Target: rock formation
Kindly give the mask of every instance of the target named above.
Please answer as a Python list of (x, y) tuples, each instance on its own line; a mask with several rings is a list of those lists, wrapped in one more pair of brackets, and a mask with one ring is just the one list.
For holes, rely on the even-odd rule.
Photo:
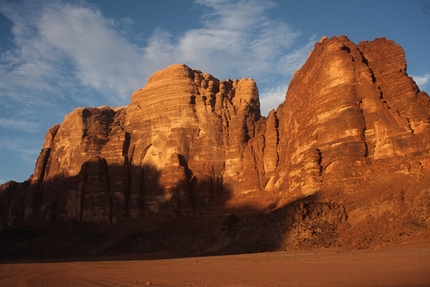
[[(368, 226), (370, 222), (381, 222), (375, 229), (415, 235), (429, 231), (430, 197), (430, 154), (430, 99), (407, 74), (403, 49), (392, 41), (382, 38), (356, 45), (343, 36), (322, 40), (316, 44), (307, 61), (291, 81), (284, 103), (264, 117), (260, 115), (257, 85), (252, 79), (220, 80), (206, 73), (178, 64), (155, 73), (144, 87), (134, 92), (130, 104), (121, 108), (80, 108), (67, 115), (62, 123), (48, 130), (33, 176), (25, 183), (8, 182), (0, 187), (0, 216), (3, 229), (60, 218), (64, 220), (116, 222), (132, 219), (148, 220), (157, 215), (202, 217), (221, 211), (228, 205), (233, 210), (247, 200), (267, 212), (293, 204), (288, 214), (290, 225), (287, 229), (299, 235), (284, 242), (300, 245), (300, 237), (309, 238), (314, 234), (323, 234), (324, 216), (330, 215), (330, 241), (366, 246), (367, 234), (380, 234)], [(350, 237), (351, 229), (365, 235), (360, 239)], [(301, 214), (298, 220), (291, 210)]]
[[(35, 172), (30, 179), (28, 192), (5, 199), (3, 218), (7, 218), (7, 225), (11, 225), (16, 221), (28, 221), (35, 217), (61, 217), (65, 219), (73, 218), (80, 221), (104, 221), (115, 222), (121, 218), (138, 218), (151, 213), (190, 214), (199, 208), (210, 205), (216, 197), (229, 197), (234, 193), (242, 193), (243, 178), (243, 152), (249, 139), (254, 137), (260, 114), (258, 92), (255, 81), (249, 79), (221, 81), (208, 74), (193, 70), (184, 65), (174, 65), (156, 73), (148, 80), (147, 85), (133, 94), (131, 104), (124, 108), (112, 109), (108, 107), (92, 108), (80, 108), (67, 115), (62, 123), (51, 128), (46, 135), (44, 146), (36, 164)], [(25, 210), (17, 213), (11, 204), (16, 200), (24, 201)], [(251, 186), (253, 192), (259, 188)]]
[(423, 166), (428, 167), (430, 130), (429, 119), (429, 97), (425, 92), (421, 92), (413, 81), (406, 73), (406, 65), (404, 51), (392, 41), (380, 39), (355, 45), (345, 37), (339, 37), (317, 43), (307, 62), (295, 75), (290, 84), (285, 102), (278, 109), (277, 113), (280, 139), (279, 143), (280, 159), (277, 182), (291, 193), (298, 192), (306, 195), (315, 193), (328, 186), (338, 186), (343, 188), (350, 183), (384, 177), (394, 173), (414, 175), (421, 174)]

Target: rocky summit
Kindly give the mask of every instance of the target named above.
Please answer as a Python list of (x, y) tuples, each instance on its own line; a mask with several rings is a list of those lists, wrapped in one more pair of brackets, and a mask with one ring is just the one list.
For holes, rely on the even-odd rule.
[[(294, 73), (283, 103), (266, 117), (261, 116), (257, 85), (252, 79), (220, 80), (211, 75), (180, 64), (172, 65), (152, 75), (144, 87), (134, 92), (128, 107), (79, 108), (67, 115), (62, 123), (49, 129), (33, 175), (24, 183), (9, 182), (0, 186), (0, 216), (4, 248), (15, 251), (46, 248), (29, 243), (24, 234), (17, 239), (28, 243), (19, 247), (6, 240), (14, 230), (26, 230), (41, 240), (47, 239), (34, 230), (38, 226), (64, 234), (61, 243), (57, 240), (51, 242), (57, 253), (51, 255), (68, 255), (63, 252), (73, 244), (84, 254), (106, 254), (110, 252), (150, 252), (182, 247), (179, 255), (219, 254), (337, 246), (352, 248), (364, 248), (420, 238), (430, 239), (430, 100), (428, 94), (420, 90), (406, 71), (406, 61), (403, 49), (392, 41), (384, 38), (361, 42), (357, 45), (344, 36), (323, 38), (315, 46), (302, 68)], [(87, 243), (89, 234), (97, 239)]]

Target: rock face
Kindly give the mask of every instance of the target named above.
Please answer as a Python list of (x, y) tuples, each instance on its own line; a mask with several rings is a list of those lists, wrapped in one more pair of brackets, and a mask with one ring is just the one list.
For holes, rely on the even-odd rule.
[[(252, 79), (222, 80), (183, 65), (173, 65), (154, 74), (145, 86), (134, 93), (128, 106), (114, 109), (107, 107), (77, 109), (65, 117), (64, 122), (49, 129), (33, 174), (27, 182), (21, 184), (10, 182), (0, 187), (0, 215), (3, 228), (60, 218), (66, 220), (116, 222), (133, 218), (145, 220), (157, 215), (203, 217), (211, 213), (221, 212), (228, 202), (240, 202), (245, 198), (268, 210), (284, 207), (297, 201), (309, 203), (295, 203), (293, 209), (299, 216), (286, 212), (292, 225), (286, 229), (297, 235), (284, 241), (300, 245), (301, 239), (324, 233), (318, 225), (324, 226), (324, 214), (330, 214), (329, 228), (330, 242), (342, 242), (354, 245), (359, 240), (348, 237), (352, 230), (366, 234), (361, 228), (370, 222), (383, 222), (384, 229), (406, 230), (412, 235), (429, 231), (430, 198), (428, 184), (430, 180), (430, 101), (426, 92), (421, 92), (406, 72), (405, 56), (401, 47), (384, 38), (356, 45), (343, 36), (318, 41), (304, 66), (292, 78), (284, 103), (264, 117), (260, 115), (257, 85)], [(405, 225), (412, 221), (416, 223), (417, 229)], [(366, 228), (370, 235), (376, 231)], [(293, 221), (300, 216), (300, 224)], [(391, 218), (398, 218), (396, 225)]]
[[(247, 142), (254, 137), (260, 114), (258, 92), (255, 81), (249, 79), (221, 81), (208, 74), (193, 70), (184, 65), (173, 65), (152, 75), (145, 87), (136, 91), (129, 106), (124, 108), (112, 109), (108, 107), (94, 108), (80, 108), (67, 115), (62, 124), (55, 126), (48, 131), (42, 151), (37, 161), (34, 175), (30, 179), (28, 193), (19, 196), (14, 193), (13, 198), (5, 198), (3, 218), (7, 218), (7, 225), (11, 225), (16, 221), (27, 221), (35, 217), (55, 217), (72, 218), (81, 221), (102, 221), (115, 222), (121, 218), (138, 218), (150, 213), (191, 214), (200, 208), (210, 205), (214, 200), (259, 189), (254, 187), (250, 190), (243, 189), (245, 178), (241, 177), (244, 169), (242, 159)], [(24, 201), (25, 210), (17, 215), (10, 202), (18, 200)]]
[(429, 97), (425, 92), (421, 92), (411, 78), (407, 76), (405, 58), (403, 50), (393, 42), (385, 39), (377, 39), (371, 42), (362, 42), (357, 46), (345, 37), (339, 37), (317, 43), (307, 62), (295, 75), (290, 84), (285, 101), (279, 108), (276, 114), (279, 124), (279, 146), (280, 161), (277, 170), (277, 184), (290, 194), (300, 194), (309, 195), (331, 186), (344, 186), (354, 182), (372, 180), (395, 173), (420, 176), (423, 166), (428, 167), (430, 130), (429, 119)]

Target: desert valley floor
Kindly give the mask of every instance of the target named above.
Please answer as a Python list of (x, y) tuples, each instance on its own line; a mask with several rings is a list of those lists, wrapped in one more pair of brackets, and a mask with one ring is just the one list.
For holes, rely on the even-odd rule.
[(430, 286), (430, 241), (424, 240), (393, 245), (375, 249), (348, 251), (340, 249), (321, 249), (309, 251), (291, 251), (224, 256), (181, 258), (183, 259), (162, 259), (152, 260), (147, 253), (144, 257), (138, 254), (119, 257), (110, 257), (96, 258), (73, 261), (13, 261), (0, 263), (0, 286), (177, 286)]

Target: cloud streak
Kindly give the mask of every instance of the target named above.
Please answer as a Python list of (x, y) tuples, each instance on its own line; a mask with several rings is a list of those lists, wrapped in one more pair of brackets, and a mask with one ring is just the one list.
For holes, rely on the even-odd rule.
[(122, 99), (128, 99), (131, 87), (135, 89), (141, 85), (142, 75), (139, 69), (139, 61), (142, 56), (137, 46), (130, 42), (115, 30), (115, 22), (103, 17), (100, 11), (89, 8), (69, 5), (48, 5), (43, 16), (38, 24), (39, 33), (41, 38), (45, 39), (48, 44), (62, 52), (69, 58), (76, 70), (76, 78), (84, 85), (98, 90), (102, 92), (113, 91)]
[(39, 128), (38, 123), (21, 120), (16, 120), (4, 118), (0, 118), (0, 127), (2, 127), (8, 129), (21, 131), (25, 132), (34, 133), (38, 131), (38, 126)]
[[(266, 114), (284, 100), (286, 88), (293, 72), (303, 64), (314, 42), (313, 38), (305, 39), (301, 33), (282, 20), (270, 18), (270, 11), (277, 6), (270, 1), (244, 0), (231, 1), (223, 0), (195, 0), (193, 9), (198, 9), (201, 14), (200, 21), (192, 28), (175, 35), (158, 27), (151, 27), (149, 36), (142, 39), (142, 34), (136, 35), (132, 33), (133, 19), (113, 19), (105, 17), (97, 7), (82, 0), (47, 0), (42, 2), (34, 0), (6, 1), (0, 0), (0, 12), (12, 22), (10, 37), (4, 41), (9, 44), (0, 47), (0, 133), (4, 136), (0, 139), (1, 159), (4, 163), (20, 157), (26, 163), (35, 162), (45, 131), (54, 124), (62, 121), (65, 115), (78, 106), (122, 106), (128, 104), (133, 91), (145, 85), (146, 81), (154, 72), (174, 63), (184, 63), (195, 69), (210, 73), (220, 79), (248, 77), (256, 79), (260, 92), (262, 114)], [(33, 171), (26, 166), (20, 180)]]
[[(127, 39), (118, 28), (123, 22), (130, 26), (130, 21), (117, 21), (106, 18), (95, 8), (79, 4), (67, 4), (61, 1), (49, 1), (40, 7), (31, 2), (27, 2), (23, 5), (8, 3), (1, 11), (14, 23), (13, 30), (15, 50), (3, 52), (0, 70), (3, 79), (0, 84), (4, 96), (17, 99), (16, 90), (33, 91), (19, 98), (26, 102), (45, 104), (51, 102), (54, 97), (73, 97), (78, 103), (84, 100), (69, 90), (79, 90), (78, 85), (93, 92), (110, 104), (125, 104), (132, 91), (144, 85), (144, 81), (155, 71), (173, 63), (186, 63), (192, 67), (209, 72), (220, 78), (252, 77), (259, 83), (268, 85), (272, 81), (291, 76), (291, 72), (303, 63), (302, 57), (296, 55), (309, 50), (309, 46), (292, 49), (301, 33), (282, 21), (269, 19), (265, 14), (276, 5), (270, 2), (248, 1), (214, 1), (195, 1), (204, 11), (201, 28), (190, 30), (175, 38), (168, 32), (156, 27), (143, 47)], [(44, 97), (40, 96), (43, 92), (47, 93)]]

